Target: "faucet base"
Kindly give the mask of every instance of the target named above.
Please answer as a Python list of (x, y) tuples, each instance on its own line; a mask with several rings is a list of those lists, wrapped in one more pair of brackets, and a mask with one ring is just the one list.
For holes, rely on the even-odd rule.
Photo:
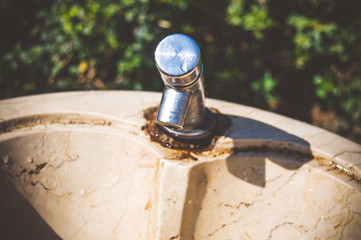
[(197, 128), (185, 128), (181, 130), (165, 126), (158, 125), (165, 133), (178, 140), (182, 141), (186, 141), (192, 143), (198, 143), (204, 141), (213, 137), (216, 123), (216, 118), (214, 114), (208, 109), (206, 107), (206, 113), (205, 111), (206, 116), (205, 119), (206, 119), (205, 123)]

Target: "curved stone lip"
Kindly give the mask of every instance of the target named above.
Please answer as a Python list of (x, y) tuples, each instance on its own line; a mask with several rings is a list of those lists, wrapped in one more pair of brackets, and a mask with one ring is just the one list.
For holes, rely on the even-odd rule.
[[(275, 148), (279, 146), (302, 150), (308, 149), (315, 156), (323, 157), (346, 169), (351, 169), (361, 176), (361, 146), (349, 140), (323, 129), (292, 119), (270, 112), (246, 106), (213, 99), (207, 99), (208, 107), (219, 109), (232, 120), (232, 126), (218, 141), (214, 148), (215, 152), (235, 148), (253, 150), (249, 147), (265, 146)], [(70, 122), (72, 117), (84, 115), (83, 119), (92, 119), (99, 124), (111, 125), (111, 122), (123, 129), (129, 129), (130, 125), (132, 130), (145, 137), (140, 128), (144, 125), (143, 110), (150, 107), (157, 106), (161, 97), (161, 93), (130, 91), (80, 91), (78, 92), (71, 92), (44, 94), (8, 99), (0, 101), (0, 127), (4, 128), (4, 124), (31, 116), (59, 116), (64, 122), (68, 117)], [(169, 150), (162, 147), (157, 150), (168, 154)], [(0, 134), (5, 129), (0, 129)], [(126, 104), (122, 103), (126, 98)], [(120, 127), (122, 124), (125, 128)]]
[[(210, 167), (222, 162), (224, 168), (229, 174), (229, 179), (236, 179), (240, 182), (245, 182), (245, 186), (262, 192), (266, 181), (272, 182), (276, 179), (281, 179), (275, 175), (266, 179), (265, 168), (271, 166), (280, 170), (291, 176), (305, 165), (302, 171), (306, 174), (309, 169), (313, 167), (317, 168), (318, 161), (310, 161), (319, 158), (326, 162), (327, 168), (340, 172), (337, 177), (342, 183), (346, 183), (360, 191), (360, 181), (350, 181), (345, 175), (350, 176), (346, 170), (357, 176), (361, 176), (361, 146), (353, 142), (325, 130), (280, 115), (250, 107), (207, 98), (207, 107), (218, 109), (231, 120), (231, 127), (220, 136), (213, 149), (195, 156), (188, 152), (190, 157), (182, 158), (171, 150), (149, 141), (149, 138), (142, 129), (146, 121), (143, 116), (144, 110), (158, 105), (161, 97), (160, 93), (125, 91), (89, 91), (85, 92), (70, 92), (30, 96), (4, 100), (0, 101), (0, 143), (35, 133), (39, 130), (41, 134), (47, 131), (68, 131), (75, 129), (80, 129), (85, 132), (95, 132), (99, 131), (131, 138), (137, 142), (139, 141), (158, 156), (155, 164), (160, 165), (157, 199), (157, 239), (170, 239), (181, 234), (194, 232), (196, 217), (201, 208), (202, 199), (201, 195), (205, 195), (208, 190), (200, 185), (208, 180), (204, 175), (206, 171), (213, 171), (215, 177), (220, 177), (216, 171), (218, 167)], [(234, 159), (249, 159), (247, 162), (261, 169), (255, 180), (249, 180), (243, 176), (238, 164)], [(235, 208), (241, 206), (248, 208), (253, 202), (243, 202)], [(226, 189), (227, 180), (220, 185), (219, 190)], [(192, 203), (192, 194), (201, 199)], [(230, 204), (225, 202), (220, 206), (228, 208)], [(276, 195), (280, 188), (275, 188)], [(35, 170), (41, 166), (36, 164)], [(266, 174), (273, 174), (269, 170)], [(187, 216), (193, 221), (188, 221)], [(327, 170), (323, 171), (328, 174)]]

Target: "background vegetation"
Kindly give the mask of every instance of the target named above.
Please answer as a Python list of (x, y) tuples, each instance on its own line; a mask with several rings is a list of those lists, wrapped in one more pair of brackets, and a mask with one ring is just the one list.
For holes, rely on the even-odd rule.
[(161, 91), (164, 86), (154, 65), (153, 52), (157, 44), (163, 37), (173, 33), (184, 33), (194, 38), (200, 46), (205, 70), (207, 96), (217, 98), (270, 110), (321, 126), (361, 143), (361, 0), (296, 0), (292, 1), (270, 0), (231, 0), (227, 1), (211, 0), (115, 0), (35, 0), (31, 1), (11, 0), (0, 0), (0, 98), (47, 92), (92, 89), (128, 89)]

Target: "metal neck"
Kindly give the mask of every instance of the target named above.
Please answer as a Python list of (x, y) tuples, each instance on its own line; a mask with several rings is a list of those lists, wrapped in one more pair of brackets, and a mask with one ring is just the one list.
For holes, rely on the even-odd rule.
[(160, 42), (156, 48), (155, 55), (156, 65), (165, 84), (165, 86), (156, 121), (158, 125), (162, 126), (167, 132), (174, 136), (184, 139), (200, 139), (210, 135), (214, 127), (214, 117), (205, 107), (204, 102), (203, 71), (203, 67), (201, 63), (199, 48), (195, 41), (187, 36), (180, 34), (175, 34), (167, 37)]

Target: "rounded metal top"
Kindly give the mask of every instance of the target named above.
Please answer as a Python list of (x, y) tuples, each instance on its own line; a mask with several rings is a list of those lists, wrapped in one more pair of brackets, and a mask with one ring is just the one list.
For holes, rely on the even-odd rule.
[(196, 42), (191, 38), (185, 35), (181, 34), (174, 34), (168, 36), (161, 41), (158, 45), (155, 51), (155, 60), (158, 67), (163, 73), (172, 76), (181, 76), (191, 72), (192, 70), (196, 68), (200, 60), (200, 50)]

